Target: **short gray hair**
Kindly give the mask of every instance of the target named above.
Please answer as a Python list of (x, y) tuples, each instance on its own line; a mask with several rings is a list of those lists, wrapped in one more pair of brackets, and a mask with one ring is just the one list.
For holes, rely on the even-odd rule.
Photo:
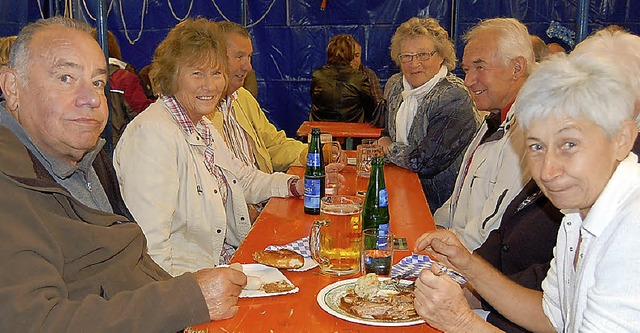
[[(622, 68), (622, 74), (628, 76), (632, 90), (635, 94), (636, 102), (640, 104), (640, 37), (624, 31), (615, 31), (604, 29), (595, 33), (576, 46), (576, 48), (571, 52), (570, 57), (574, 58), (581, 57), (590, 57), (607, 58)], [(640, 129), (640, 115), (637, 115), (635, 121)]]
[(89, 37), (93, 38), (91, 34), (91, 26), (83, 22), (74, 19), (57, 16), (45, 19), (41, 19), (26, 26), (21, 30), (11, 48), (11, 51), (9, 56), (8, 67), (13, 68), (21, 75), (24, 75), (28, 64), (30, 55), (29, 50), (29, 43), (35, 34), (52, 26), (60, 26), (78, 30), (87, 33)]
[(489, 33), (494, 34), (497, 38), (497, 55), (500, 62), (505, 66), (512, 60), (520, 56), (525, 57), (527, 64), (525, 74), (530, 75), (535, 64), (535, 59), (531, 39), (528, 30), (524, 24), (513, 18), (494, 18), (481, 21), (479, 24), (471, 28), (462, 38), (466, 43), (482, 34)]
[(251, 37), (247, 29), (241, 25), (237, 23), (229, 21), (219, 21), (221, 22), (217, 22), (219, 28), (221, 32), (225, 35), (229, 33), (235, 33), (247, 38), (251, 39)]
[(517, 97), (514, 106), (516, 116), (521, 126), (525, 129), (529, 128), (533, 121), (553, 116), (566, 117), (574, 119), (586, 119), (601, 127), (610, 138), (618, 131), (624, 121), (629, 120), (633, 118), (635, 96), (631, 90), (627, 76), (621, 73), (621, 68), (613, 61), (590, 56), (578, 57), (554, 56), (549, 60), (541, 62), (536, 69), (524, 84)]

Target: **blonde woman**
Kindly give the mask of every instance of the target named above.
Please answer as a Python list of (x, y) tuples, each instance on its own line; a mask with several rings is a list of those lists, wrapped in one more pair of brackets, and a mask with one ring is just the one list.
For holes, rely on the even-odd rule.
[(389, 107), (387, 126), (379, 143), (383, 148), (390, 162), (418, 173), (432, 213), (443, 204), (451, 195), (464, 152), (475, 134), (477, 123), (473, 101), (462, 81), (449, 72), (455, 68), (456, 58), (453, 44), (449, 39), (447, 32), (432, 18), (412, 18), (398, 27), (391, 41), (391, 56), (402, 72), (394, 75), (387, 82), (384, 95)]
[(247, 203), (258, 203), (273, 196), (284, 197), (303, 193), (302, 182), (298, 183), (298, 177), (280, 173), (267, 174), (246, 165), (236, 158), (205, 115), (214, 111), (227, 87), (227, 57), (224, 42), (214, 22), (202, 18), (185, 20), (172, 29), (155, 51), (151, 75), (161, 97), (128, 125), (115, 151), (114, 162), (123, 198), (148, 239), (149, 254), (161, 267), (174, 276), (227, 262), (251, 228)]

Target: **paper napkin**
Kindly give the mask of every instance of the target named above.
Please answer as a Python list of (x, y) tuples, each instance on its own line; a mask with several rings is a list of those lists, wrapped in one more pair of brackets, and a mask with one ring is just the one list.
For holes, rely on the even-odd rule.
[[(430, 269), (434, 261), (429, 257), (425, 255), (413, 254), (413, 255), (405, 257), (392, 267), (391, 274), (392, 277), (399, 276), (410, 272), (412, 273), (405, 278), (417, 278), (422, 269)], [(460, 284), (463, 284), (467, 282), (465, 278), (457, 272), (450, 269), (441, 264), (436, 262), (444, 272), (452, 278), (452, 279)]]

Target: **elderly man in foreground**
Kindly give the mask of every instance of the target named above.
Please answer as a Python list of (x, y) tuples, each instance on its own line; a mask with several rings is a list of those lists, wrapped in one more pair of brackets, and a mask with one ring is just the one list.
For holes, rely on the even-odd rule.
[[(520, 91), (515, 106), (515, 115), (523, 129), (532, 176), (542, 191), (564, 214), (550, 270), (542, 284), (542, 292), (531, 290), (515, 284), (479, 257), (468, 252), (450, 231), (441, 230), (423, 235), (416, 244), (416, 251), (429, 250), (437, 257), (466, 276), (477, 292), (506, 317), (528, 330), (539, 332), (588, 332), (633, 331), (640, 327), (640, 290), (631, 283), (640, 273), (640, 255), (636, 249), (640, 228), (637, 217), (640, 212), (640, 167), (637, 156), (630, 152), (638, 133), (634, 118), (635, 96), (627, 76), (613, 60), (586, 55), (580, 57), (558, 58), (542, 63)], [(448, 332), (492, 332), (497, 330), (470, 310), (458, 285), (436, 268), (422, 272), (416, 284), (416, 306), (418, 313), (434, 326)]]
[(171, 278), (147, 254), (146, 239), (122, 202), (110, 161), (101, 149), (105, 141), (98, 138), (106, 123), (108, 113), (104, 91), (108, 76), (105, 59), (88, 26), (74, 20), (56, 17), (30, 24), (21, 31), (10, 56), (9, 69), (0, 74), (0, 86), (6, 95), (6, 103), (0, 107), (0, 226), (0, 261), (3, 265), (0, 275), (0, 332), (40, 331), (55, 332), (175, 332), (193, 324), (232, 317), (237, 311), (237, 297), (246, 283), (245, 274), (226, 268), (208, 269)]

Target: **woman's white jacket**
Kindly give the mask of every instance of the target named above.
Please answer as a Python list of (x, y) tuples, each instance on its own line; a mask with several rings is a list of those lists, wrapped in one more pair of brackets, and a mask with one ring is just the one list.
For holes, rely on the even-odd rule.
[(224, 240), (237, 247), (247, 234), (251, 226), (246, 203), (258, 203), (272, 196), (285, 197), (289, 195), (288, 180), (294, 176), (281, 173), (267, 174), (245, 165), (233, 156), (223, 139), (206, 118), (205, 122), (210, 126), (215, 148), (215, 164), (220, 167), (228, 183), (228, 204), (225, 210), (216, 179), (208, 172), (204, 163), (204, 143), (198, 133), (186, 136), (163, 102), (158, 100), (138, 116), (128, 125), (115, 150), (114, 163), (122, 195), (128, 207), (147, 238), (149, 253), (158, 264), (174, 276), (187, 272), (217, 265)]

